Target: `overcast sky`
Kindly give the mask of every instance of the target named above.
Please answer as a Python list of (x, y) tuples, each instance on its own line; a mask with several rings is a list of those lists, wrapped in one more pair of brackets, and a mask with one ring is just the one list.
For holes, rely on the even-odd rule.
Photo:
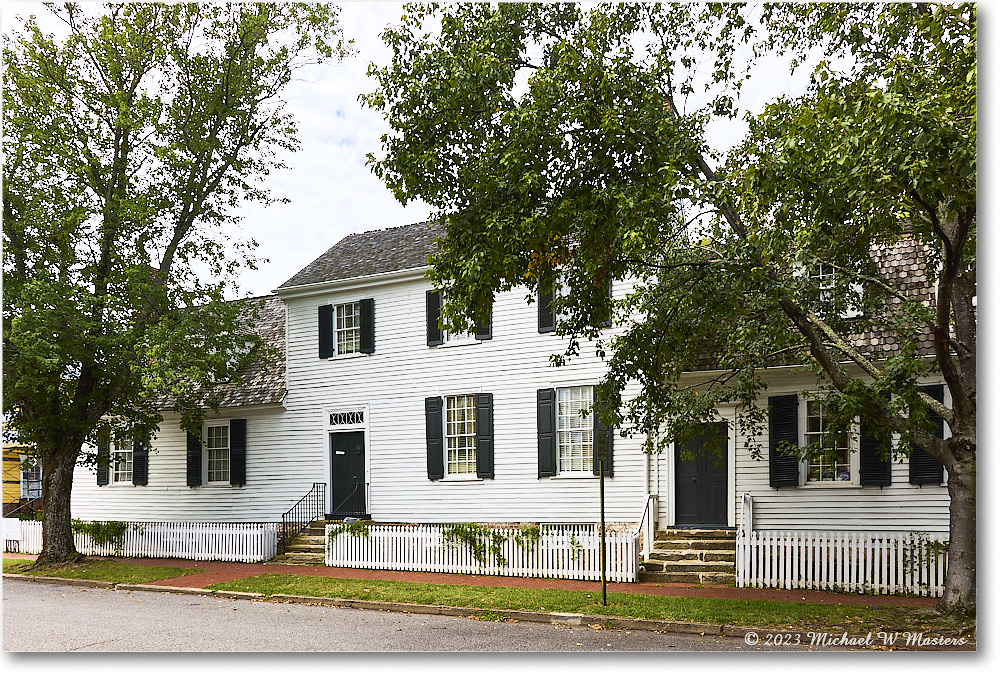
[[(375, 83), (366, 76), (368, 63), (387, 64), (391, 54), (379, 37), (385, 26), (398, 21), (402, 10), (401, 2), (347, 2), (342, 4), (341, 21), (345, 37), (353, 39), (356, 53), (343, 61), (308, 67), (298, 71), (298, 79), (285, 91), (286, 109), (298, 120), (301, 151), (285, 156), (288, 169), (270, 174), (266, 183), (275, 197), (287, 197), (289, 202), (265, 207), (252, 203), (241, 209), (242, 223), (231, 237), (243, 239), (252, 238), (259, 242), (258, 256), (268, 259), (255, 271), (246, 271), (241, 280), (241, 295), (266, 295), (347, 234), (398, 226), (426, 219), (431, 209), (423, 202), (402, 207), (366, 165), (366, 153), (380, 153), (380, 136), (389, 130), (380, 113), (363, 107), (358, 100), (359, 94), (372, 91)], [(789, 75), (787, 66), (774, 62), (756, 71), (764, 74), (754, 78), (744, 90), (744, 105), (754, 110), (779, 93), (801, 93), (806, 82), (806, 72)], [(4, 2), (3, 14), (5, 31), (15, 27), (14, 16), (36, 13), (42, 17), (46, 12), (38, 2)], [(712, 128), (711, 142), (717, 149), (734, 143), (742, 136), (740, 125), (733, 128)]]

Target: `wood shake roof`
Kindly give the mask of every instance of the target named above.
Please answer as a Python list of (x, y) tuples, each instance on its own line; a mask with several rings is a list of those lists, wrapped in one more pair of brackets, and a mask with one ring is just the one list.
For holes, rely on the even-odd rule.
[(433, 220), (398, 227), (352, 234), (341, 240), (281, 285), (278, 289), (284, 289), (396, 271), (426, 267), (428, 255), (436, 250), (435, 239), (443, 234), (443, 227)]

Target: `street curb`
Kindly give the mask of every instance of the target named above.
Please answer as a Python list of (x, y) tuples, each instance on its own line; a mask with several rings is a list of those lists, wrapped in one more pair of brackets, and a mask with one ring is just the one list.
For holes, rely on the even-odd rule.
[(279, 594), (274, 594), (265, 599), (279, 602), (404, 613), (467, 617), (486, 612), (497, 615), (504, 620), (571, 626), (598, 626), (608, 629), (635, 630), (741, 637), (755, 629), (745, 627), (697, 623), (569, 613), (524, 611), (520, 610), (494, 610), (481, 608), (418, 604)]
[(514, 610), (495, 610), (480, 608), (393, 602), (278, 594), (267, 596), (255, 592), (217, 591), (212, 589), (141, 584), (115, 584), (105, 581), (24, 575), (4, 572), (3, 577), (42, 583), (60, 584), (106, 588), (114, 590), (165, 592), (193, 595), (201, 595), (246, 600), (264, 600), (308, 605), (414, 614), (472, 617), (488, 612), (505, 620), (557, 625), (597, 627), (607, 629), (655, 631), (717, 636), (744, 637), (748, 632), (768, 630), (747, 627), (649, 619), (637, 619), (602, 615)]

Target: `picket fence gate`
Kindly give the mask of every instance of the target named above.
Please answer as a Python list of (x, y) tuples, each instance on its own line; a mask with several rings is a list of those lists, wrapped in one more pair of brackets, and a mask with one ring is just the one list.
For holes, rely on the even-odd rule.
[[(277, 523), (196, 523), (174, 522), (129, 522), (119, 546), (114, 543), (95, 544), (86, 533), (75, 533), (74, 538), (77, 550), (85, 555), (131, 557), (171, 558), (233, 562), (261, 562), (273, 558), (277, 552)], [(40, 553), (42, 548), (42, 523), (37, 521), (21, 521), (19, 553)]]
[[(344, 531), (334, 533), (337, 525), (327, 525), (326, 564), (330, 566), (407, 571), (480, 574), (500, 576), (539, 577), (590, 580), (601, 580), (600, 533), (595, 528), (566, 526), (542, 527), (539, 539), (534, 544), (518, 542), (517, 537), (523, 531), (517, 528), (490, 528), (490, 532), (504, 539), (499, 557), (489, 553), (484, 565), (477, 561), (467, 544), (446, 542), (444, 536), (447, 525), (371, 525), (367, 526), (367, 535)], [(617, 582), (636, 582), (638, 573), (639, 533), (616, 531), (606, 533), (606, 580)]]
[(791, 589), (837, 590), (878, 594), (907, 593), (940, 598), (943, 593), (947, 562), (946, 544), (921, 533), (872, 532), (778, 531), (745, 531), (738, 532), (736, 574), (738, 587), (767, 587)]

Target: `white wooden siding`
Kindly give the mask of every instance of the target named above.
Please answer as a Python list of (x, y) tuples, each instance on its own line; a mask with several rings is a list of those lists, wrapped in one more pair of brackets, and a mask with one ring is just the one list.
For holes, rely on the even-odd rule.
[[(493, 340), (426, 346), (425, 295), (431, 284), (421, 278), (368, 289), (326, 293), (288, 300), (288, 408), (304, 426), (300, 429), (303, 451), (323, 462), (325, 480), (329, 482), (325, 411), (367, 408), (367, 455), (372, 517), (381, 521), (438, 523), (468, 521), (513, 522), (595, 522), (599, 519), (597, 478), (537, 478), (536, 390), (543, 388), (597, 383), (605, 369), (588, 345), (564, 368), (549, 367), (549, 355), (563, 351), (564, 341), (555, 335), (537, 333), (537, 304), (526, 304), (524, 288), (498, 295), (493, 309)], [(427, 479), (424, 409), (425, 397), (481, 392), (494, 394), (494, 479), (461, 481)], [(375, 298), (375, 354), (320, 360), (317, 356), (317, 306), (347, 302), (364, 297)], [(641, 440), (615, 437), (613, 478), (606, 482), (607, 519), (623, 521), (637, 520), (644, 505), (645, 456), (638, 450)], [(617, 283), (615, 293), (624, 293), (625, 286)]]
[[(946, 534), (949, 528), (949, 499), (946, 485), (913, 485), (909, 483), (908, 458), (893, 461), (890, 487), (869, 487), (836, 485), (771, 488), (769, 484), (767, 428), (756, 439), (762, 452), (759, 460), (752, 458), (749, 440), (744, 430), (736, 429), (730, 442), (735, 445), (735, 479), (730, 508), (730, 526), (736, 526), (732, 514), (738, 513), (740, 495), (748, 491), (754, 499), (754, 530), (786, 530), (914, 532)], [(660, 526), (672, 524), (673, 511), (672, 456), (665, 453), (657, 458), (654, 479), (660, 494)], [(775, 369), (769, 376), (770, 386), (765, 396), (772, 396), (818, 390), (814, 378), (785, 369)], [(760, 405), (767, 406), (765, 397)], [(725, 416), (732, 421), (731, 413)]]

